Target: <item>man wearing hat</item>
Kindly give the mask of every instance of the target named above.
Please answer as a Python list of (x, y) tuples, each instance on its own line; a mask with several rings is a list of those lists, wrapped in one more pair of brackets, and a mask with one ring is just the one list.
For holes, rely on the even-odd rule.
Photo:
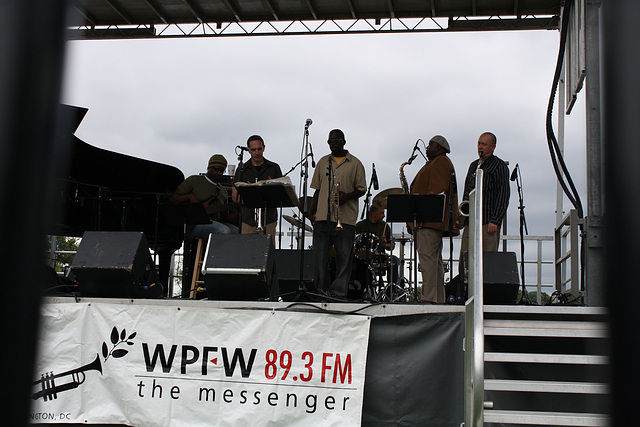
[[(444, 216), (443, 221), (417, 223), (417, 230), (412, 231), (415, 241), (423, 279), (421, 301), (440, 304), (445, 303), (444, 270), (442, 255), (442, 236), (456, 235), (460, 232), (452, 226), (457, 223), (458, 212), (457, 187), (454, 167), (447, 155), (450, 151), (450, 146), (443, 136), (437, 135), (430, 139), (426, 152), (428, 161), (419, 171), (410, 185), (410, 194), (446, 194)], [(448, 220), (452, 215), (452, 221)]]
[[(217, 205), (225, 205), (228, 201), (228, 192), (219, 182), (227, 166), (227, 161), (223, 155), (219, 154), (215, 154), (209, 160), (206, 174), (193, 175), (184, 180), (177, 188), (169, 200), (169, 203), (175, 204), (184, 203), (201, 203), (207, 207), (211, 207)], [(194, 228), (187, 230), (187, 239), (200, 238), (208, 238), (209, 234), (227, 234), (238, 233), (238, 227), (227, 221), (227, 213), (223, 210), (209, 209), (210, 224), (198, 224)]]

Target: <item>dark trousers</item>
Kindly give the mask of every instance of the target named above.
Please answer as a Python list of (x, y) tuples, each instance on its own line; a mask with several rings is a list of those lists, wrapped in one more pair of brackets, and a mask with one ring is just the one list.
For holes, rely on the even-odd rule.
[[(313, 249), (315, 260), (315, 283), (319, 291), (329, 292), (333, 295), (346, 298), (351, 274), (354, 246), (355, 226), (343, 224), (343, 230), (336, 230), (336, 222), (318, 221), (314, 224), (313, 235)], [(330, 271), (329, 267), (332, 245), (335, 249), (335, 261), (336, 269), (334, 282), (330, 282)]]

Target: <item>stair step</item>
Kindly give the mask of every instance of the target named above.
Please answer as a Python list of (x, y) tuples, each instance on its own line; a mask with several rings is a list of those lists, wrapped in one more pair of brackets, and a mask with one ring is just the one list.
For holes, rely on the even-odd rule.
[(484, 410), (484, 422), (489, 423), (494, 423), (538, 425), (561, 426), (582, 426), (586, 427), (597, 426), (608, 426), (607, 416), (601, 414), (550, 412), (520, 411), (490, 410)]
[(524, 353), (488, 352), (486, 352), (484, 358), (485, 362), (503, 362), (526, 363), (561, 364), (592, 365), (608, 365), (608, 360), (607, 356), (589, 355), (559, 354)]
[(524, 336), (557, 337), (598, 338), (607, 338), (607, 324), (599, 322), (581, 322), (559, 321), (506, 320), (493, 319), (486, 319), (484, 322), (484, 334), (491, 336)]
[(510, 380), (498, 379), (484, 379), (484, 389), (494, 391), (532, 392), (590, 394), (607, 394), (609, 391), (608, 385), (599, 383), (579, 382), (553, 381)]
[(506, 314), (514, 316), (531, 315), (553, 316), (558, 315), (564, 316), (569, 315), (574, 317), (579, 316), (598, 316), (603, 317), (607, 315), (608, 311), (605, 307), (593, 307), (571, 306), (564, 305), (550, 306), (540, 306), (534, 305), (528, 306), (524, 305), (484, 305), (483, 311), (488, 314)]

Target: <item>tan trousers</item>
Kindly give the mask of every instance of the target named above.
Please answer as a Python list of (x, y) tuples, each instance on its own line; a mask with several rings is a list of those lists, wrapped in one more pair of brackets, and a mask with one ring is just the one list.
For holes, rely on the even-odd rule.
[[(498, 249), (500, 238), (500, 226), (495, 234), (488, 234), (488, 223), (482, 226), (483, 252), (490, 251), (497, 251)], [(468, 250), (469, 244), (469, 227), (465, 226), (462, 236), (461, 244), (460, 261), (462, 258), (462, 254)]]
[(441, 304), (445, 303), (446, 296), (444, 285), (444, 269), (442, 257), (442, 249), (443, 245), (442, 240), (443, 232), (439, 230), (430, 228), (422, 228), (417, 230), (416, 239), (416, 246), (423, 280), (422, 287), (421, 301)]

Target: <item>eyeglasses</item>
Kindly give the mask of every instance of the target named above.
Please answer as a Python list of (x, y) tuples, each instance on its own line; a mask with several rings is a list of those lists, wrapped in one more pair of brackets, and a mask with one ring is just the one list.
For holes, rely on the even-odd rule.
[(219, 173), (224, 173), (224, 172), (226, 168), (214, 167), (216, 166), (210, 168), (212, 169)]
[(334, 138), (332, 139), (328, 139), (328, 143), (339, 143), (343, 141), (343, 139), (341, 138)]

